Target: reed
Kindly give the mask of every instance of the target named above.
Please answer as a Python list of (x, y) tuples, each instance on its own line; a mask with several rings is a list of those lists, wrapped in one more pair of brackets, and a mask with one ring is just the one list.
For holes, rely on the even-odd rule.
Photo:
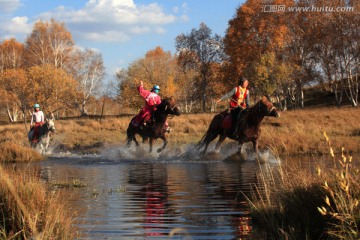
[(64, 202), (60, 201), (61, 197), (56, 193), (51, 193), (47, 190), (45, 185), (34, 175), (16, 172), (12, 170), (6, 170), (0, 165), (0, 210), (2, 218), (0, 220), (0, 239), (33, 239), (37, 240), (44, 239), (75, 239), (78, 235), (72, 225), (74, 217)]
[(27, 161), (25, 162), (33, 161), (42, 160), (43, 158), (38, 152), (33, 149), (17, 144), (14, 142), (2, 142), (4, 143), (0, 143), (0, 162), (12, 162)]
[[(264, 239), (354, 239), (359, 239), (360, 213), (359, 203), (360, 189), (359, 160), (355, 161), (342, 150), (340, 154), (335, 154), (329, 139), (326, 133), (324, 133), (329, 153), (328, 157), (328, 162), (322, 165), (317, 165), (316, 170), (309, 168), (299, 168), (289, 167), (282, 165), (270, 170), (267, 166), (261, 166), (262, 170), (262, 180), (260, 185), (255, 188), (253, 196), (247, 196), (252, 210), (252, 216), (256, 227), (262, 234)], [(261, 184), (263, 191), (259, 190)]]

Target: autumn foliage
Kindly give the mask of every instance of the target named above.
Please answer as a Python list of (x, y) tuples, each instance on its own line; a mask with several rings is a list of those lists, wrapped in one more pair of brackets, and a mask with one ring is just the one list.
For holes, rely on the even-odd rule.
[(48, 22), (40, 20), (36, 22), (32, 31), (23, 44), (14, 39), (6, 40), (0, 43), (0, 92), (3, 97), (0, 99), (1, 110), (5, 110), (10, 121), (17, 121), (20, 115), (25, 120), (24, 116), (27, 116), (30, 112), (34, 103), (39, 103), (44, 111), (48, 113), (52, 112), (65, 111), (72, 108), (79, 108), (82, 112), (86, 112), (85, 108), (90, 98), (94, 96), (96, 92), (101, 86), (101, 81), (104, 75), (104, 68), (101, 54), (95, 53), (91, 50), (81, 50), (76, 48), (71, 34), (64, 24), (52, 19)]
[[(26, 116), (34, 103), (38, 102), (48, 111), (86, 115), (99, 113), (99, 109), (104, 109), (104, 103), (111, 105), (111, 111), (117, 106), (122, 111), (137, 111), (144, 103), (136, 91), (141, 79), (149, 91), (155, 84), (160, 86), (162, 96), (174, 96), (178, 104), (184, 112), (205, 111), (217, 111), (216, 100), (235, 86), (242, 75), (250, 80), (250, 95), (253, 103), (263, 95), (268, 95), (282, 110), (301, 108), (305, 107), (304, 91), (310, 86), (319, 86), (320, 90), (333, 95), (333, 102), (340, 107), (345, 103), (358, 107), (359, 91), (360, 51), (360, 1), (329, 0), (300, 1), (288, 0), (248, 0), (234, 10), (234, 17), (229, 20), (225, 36), (216, 34), (204, 23), (186, 33), (181, 33), (174, 39), (176, 52), (165, 51), (161, 46), (148, 50), (144, 56), (134, 61), (126, 68), (114, 73), (116, 80), (105, 86), (103, 82), (105, 71), (101, 53), (88, 48), (82, 49), (78, 48), (65, 24), (52, 19), (48, 21), (39, 20), (23, 44), (13, 39), (5, 40), (0, 43), (0, 77), (1, 109), (11, 121), (16, 121), (21, 115)], [(268, 11), (268, 6), (279, 7), (274, 10)], [(325, 12), (324, 5), (331, 9)], [(90, 105), (93, 111), (87, 111)], [(339, 6), (342, 11), (335, 11)]]

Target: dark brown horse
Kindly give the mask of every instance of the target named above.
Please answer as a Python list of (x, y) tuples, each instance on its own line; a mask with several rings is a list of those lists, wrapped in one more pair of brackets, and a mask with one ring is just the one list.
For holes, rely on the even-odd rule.
[[(260, 135), (260, 126), (265, 116), (280, 117), (276, 109), (270, 101), (265, 96), (253, 106), (244, 112), (242, 114), (239, 123), (236, 123), (236, 117), (240, 109), (235, 109), (233, 113), (232, 121), (234, 124), (228, 129), (223, 128), (223, 121), (225, 117), (229, 114), (227, 110), (223, 112), (214, 116), (206, 133), (203, 137), (198, 144), (198, 149), (204, 148), (203, 153), (205, 154), (207, 150), (209, 144), (218, 136), (220, 136), (215, 148), (216, 151), (219, 150), (220, 145), (227, 137), (234, 140), (238, 141), (239, 147), (239, 153), (241, 150), (242, 144), (246, 142), (252, 142), (254, 150), (257, 154), (258, 144), (258, 139)], [(239, 124), (238, 135), (233, 135), (236, 128), (236, 124)]]
[(150, 147), (149, 151), (152, 152), (152, 149), (154, 141), (159, 138), (163, 140), (163, 146), (158, 149), (158, 153), (164, 150), (167, 144), (167, 140), (165, 135), (166, 131), (165, 123), (169, 115), (173, 115), (180, 116), (180, 111), (178, 107), (176, 107), (174, 99), (172, 97), (168, 98), (164, 98), (161, 103), (157, 107), (157, 108), (154, 112), (152, 119), (147, 123), (145, 127), (136, 127), (132, 124), (133, 118), (130, 123), (127, 130), (127, 146), (130, 147), (132, 141), (134, 141), (137, 147), (139, 144), (135, 136), (137, 133), (143, 138), (143, 143), (149, 140)]

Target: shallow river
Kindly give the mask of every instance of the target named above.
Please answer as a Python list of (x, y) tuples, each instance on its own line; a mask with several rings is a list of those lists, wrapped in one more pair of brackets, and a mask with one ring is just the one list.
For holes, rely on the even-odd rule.
[(144, 151), (127, 152), (117, 149), (112, 149), (98, 155), (87, 155), (57, 154), (50, 156), (47, 160), (40, 163), (33, 163), (33, 167), (38, 169), (42, 178), (52, 184), (75, 181), (85, 186), (78, 188), (64, 188), (58, 189), (67, 195), (70, 206), (77, 214), (76, 225), (84, 235), (84, 239), (251, 239), (251, 219), (248, 211), (249, 207), (242, 193), (250, 195), (255, 184), (261, 187), (261, 180), (260, 171), (265, 171), (253, 160), (249, 159), (244, 162), (236, 161), (224, 161), (225, 154), (210, 155), (207, 159), (196, 158), (191, 154), (182, 154), (174, 153), (162, 156), (147, 155)]

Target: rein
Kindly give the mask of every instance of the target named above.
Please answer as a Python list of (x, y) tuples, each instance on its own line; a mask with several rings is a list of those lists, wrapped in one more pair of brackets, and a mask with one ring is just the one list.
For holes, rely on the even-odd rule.
[(266, 114), (270, 114), (272, 111), (276, 109), (277, 108), (273, 106), (270, 110), (267, 109), (265, 105), (260, 102), (259, 102), (257, 107), (256, 105), (246, 110), (249, 112), (265, 112)]
[[(176, 114), (170, 113), (162, 113), (158, 112), (158, 115), (163, 116), (161, 117), (172, 119), (175, 115)], [(176, 107), (176, 105), (175, 105), (171, 108), (170, 109), (173, 113), (174, 111), (174, 110)], [(168, 108), (170, 107), (166, 106), (165, 106), (165, 112), (167, 109)]]

